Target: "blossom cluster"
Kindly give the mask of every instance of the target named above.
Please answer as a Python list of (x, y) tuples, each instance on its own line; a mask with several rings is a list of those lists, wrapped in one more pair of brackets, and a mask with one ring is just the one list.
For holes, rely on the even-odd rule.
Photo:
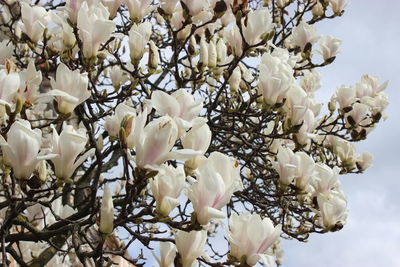
[[(282, 253), (279, 247), (280, 238), (308, 239), (309, 234), (341, 230), (348, 216), (346, 196), (340, 186), (340, 174), (361, 173), (371, 166), (373, 156), (367, 152), (358, 154), (353, 142), (363, 140), (385, 115), (388, 99), (384, 92), (389, 82), (380, 83), (377, 77), (366, 75), (354, 86), (340, 86), (326, 105), (317, 99), (315, 92), (322, 87), (321, 76), (317, 69), (333, 63), (340, 51), (341, 39), (318, 34), (316, 25), (320, 20), (341, 16), (347, 4), (344, 0), (271, 1), (231, 0), (110, 0), (23, 1), (5, 0), (0, 5), (0, 142), (1, 149), (0, 220), (4, 260), (33, 265), (98, 266), (117, 264), (124, 266), (144, 265), (152, 253), (159, 266), (231, 265), (252, 266), (260, 262), (271, 266), (282, 263)], [(224, 244), (228, 251), (218, 253), (216, 244)]]

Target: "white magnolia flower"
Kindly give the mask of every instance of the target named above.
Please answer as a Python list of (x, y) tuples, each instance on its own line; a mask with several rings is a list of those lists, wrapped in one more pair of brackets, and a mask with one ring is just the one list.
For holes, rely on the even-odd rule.
[(305, 47), (308, 43), (313, 44), (315, 44), (319, 39), (320, 38), (316, 32), (316, 27), (303, 21), (302, 20), (299, 24), (292, 29), (292, 33), (288, 42), (289, 42), (292, 47), (299, 47), (303, 51)]
[(194, 99), (193, 95), (189, 93), (183, 89), (179, 89), (170, 95), (162, 91), (153, 91), (151, 98), (151, 102), (153, 106), (156, 110), (159, 115), (168, 115), (174, 119), (177, 124), (179, 128), (179, 136), (182, 136), (186, 130), (198, 123), (202, 123), (203, 121), (198, 119), (194, 120), (198, 117), (203, 105), (203, 99)]
[(110, 14), (109, 18), (112, 19), (116, 17), (117, 13), (119, 8), (123, 2), (123, 0), (101, 0), (102, 4), (107, 8)]
[(348, 2), (347, 4), (346, 0), (328, 0), (329, 4), (332, 9), (332, 11), (336, 14), (340, 15), (346, 6), (347, 6)]
[(261, 259), (267, 264), (270, 262), (268, 254), (268, 250), (272, 245), (278, 241), (281, 231), (281, 226), (279, 225), (275, 227), (269, 218), (262, 219), (258, 214), (252, 214), (246, 213), (244, 214), (232, 214), (229, 223), (230, 232), (229, 230), (230, 255), (235, 257), (239, 262), (244, 255), (246, 258), (246, 263), (251, 266), (255, 265)]
[(331, 36), (325, 36), (323, 37), (322, 37), (319, 44), (320, 44), (321, 52), (320, 52), (322, 56), (325, 61), (336, 56), (339, 52), (339, 48), (341, 44), (341, 40), (333, 37)]
[(369, 152), (364, 152), (357, 160), (357, 165), (361, 171), (363, 171), (369, 168), (373, 165), (373, 159), (374, 159), (373, 155)]
[(182, 164), (176, 168), (174, 168), (171, 166), (163, 165), (158, 169), (159, 173), (150, 181), (150, 188), (153, 195), (156, 201), (156, 210), (160, 215), (167, 216), (173, 209), (179, 205), (179, 197), (182, 191), (186, 184), (185, 179), (185, 172)]
[(86, 3), (90, 8), (93, 4), (97, 4), (98, 2), (98, 0), (66, 0), (65, 8), (68, 13), (70, 21), (75, 24), (76, 24), (79, 10), (81, 9), (83, 3)]
[(281, 146), (278, 151), (277, 156), (277, 161), (274, 165), (275, 170), (278, 172), (281, 184), (288, 185), (292, 183), (296, 175), (297, 166), (298, 164), (298, 160), (296, 156), (291, 149), (287, 147)]
[(103, 194), (100, 212), (100, 218), (99, 231), (104, 234), (111, 234), (113, 230), (114, 212), (114, 207), (111, 192), (108, 187), (107, 185), (104, 189)]
[(21, 120), (14, 122), (7, 133), (7, 141), (0, 135), (0, 145), (2, 148), (6, 162), (13, 167), (14, 175), (17, 179), (29, 179), (40, 160), (49, 158), (52, 156), (39, 156), (39, 152), (42, 142), (42, 135), (39, 129), (32, 130), (29, 122), (25, 120)]
[(192, 267), (196, 259), (204, 254), (203, 250), (207, 239), (207, 231), (204, 230), (200, 231), (195, 231), (187, 232), (179, 230), (175, 233), (175, 238), (177, 250), (180, 256), (182, 267)]
[(275, 55), (266, 53), (262, 56), (262, 60), (259, 66), (260, 75), (259, 73), (258, 93), (262, 95), (265, 102), (269, 105), (273, 105), (283, 100), (287, 91), (294, 85), (293, 68), (288, 64), (288, 59), (284, 58), (279, 55)]
[(262, 41), (263, 35), (267, 34), (273, 30), (274, 26), (272, 22), (272, 17), (270, 13), (268, 8), (261, 8), (256, 10), (251, 10), (247, 15), (247, 17), (242, 19), (242, 23), (243, 35), (247, 43), (251, 46), (259, 43)]
[(321, 225), (330, 230), (334, 227), (339, 225), (339, 227), (343, 226), (346, 221), (348, 211), (347, 210), (347, 202), (345, 197), (342, 192), (337, 192), (330, 192), (323, 194), (319, 194), (317, 197), (317, 201), (320, 212), (320, 215), (322, 219)]
[(107, 9), (100, 3), (93, 5), (89, 8), (86, 2), (84, 2), (78, 12), (77, 24), (79, 31), (79, 36), (83, 44), (83, 55), (87, 58), (92, 58), (96, 56), (101, 44), (108, 40), (115, 27), (115, 23), (109, 20), (109, 13)]
[(303, 76), (301, 80), (301, 86), (303, 90), (307, 92), (307, 94), (312, 95), (313, 95), (313, 93), (321, 87), (321, 77), (320, 72), (314, 69), (310, 70), (312, 71), (305, 71)]
[(185, 4), (188, 9), (190, 17), (191, 16), (195, 16), (197, 15), (204, 10), (209, 7), (209, 3), (208, 0), (182, 0), (183, 4)]
[(108, 74), (112, 82), (112, 84), (115, 90), (118, 90), (122, 84), (124, 84), (129, 79), (127, 73), (123, 70), (122, 70), (120, 66), (116, 65), (115, 65), (108, 69)]
[(340, 181), (338, 180), (338, 176), (340, 172), (340, 170), (336, 165), (333, 169), (326, 165), (322, 163), (317, 163), (315, 166), (315, 174), (314, 178), (312, 182), (313, 186), (317, 193), (319, 193), (323, 194), (328, 193), (332, 190), (338, 189), (340, 186)]
[(158, 48), (155, 43), (151, 40), (149, 42), (149, 58), (148, 65), (151, 70), (156, 70), (159, 64), (159, 52)]
[(80, 154), (85, 151), (85, 147), (88, 140), (85, 129), (81, 128), (76, 131), (72, 125), (64, 125), (63, 130), (59, 136), (55, 128), (53, 128), (53, 133), (52, 146), (53, 148), (52, 153), (58, 156), (52, 159), (53, 165), (54, 163), (56, 177), (61, 180), (65, 180), (70, 178), (75, 171), (86, 159), (94, 154), (94, 147), (88, 151), (83, 155), (79, 157)]
[(355, 102), (356, 98), (356, 92), (354, 87), (350, 87), (342, 86), (338, 88), (334, 97), (335, 100), (339, 103), (340, 109), (344, 110), (343, 109), (350, 106)]
[(42, 75), (41, 71), (37, 71), (35, 66), (34, 61), (30, 61), (28, 65), (27, 69), (24, 70), (20, 72), (21, 83), (20, 87), (22, 92), (22, 96), (25, 103), (29, 105), (36, 103), (40, 96), (39, 89), (40, 86), (42, 81)]
[(315, 167), (315, 163), (312, 157), (311, 157), (307, 154), (304, 152), (296, 152), (297, 162), (297, 168), (295, 182), (297, 187), (304, 191), (305, 189), (306, 191), (309, 185), (310, 185), (310, 181), (312, 180)]
[(21, 11), (22, 25), (21, 27), (24, 33), (35, 43), (42, 39), (45, 28), (46, 29), (47, 25), (50, 21), (49, 15), (45, 8), (38, 6), (31, 6), (25, 2), (21, 2)]
[(71, 71), (67, 66), (62, 63), (61, 62), (57, 69), (56, 74), (56, 81), (51, 76), (50, 79), (51, 85), (53, 89), (47, 94), (54, 96), (57, 102), (57, 108), (60, 113), (66, 114), (70, 113), (80, 104), (90, 97), (91, 93), (87, 88), (88, 86), (88, 77), (86, 72), (82, 74), (77, 70)]
[(242, 76), (241, 71), (239, 66), (237, 66), (233, 71), (231, 76), (230, 76), (228, 81), (229, 81), (230, 90), (233, 92), (236, 92), (239, 88), (240, 84), (242, 80)]
[(166, 14), (171, 15), (173, 14), (176, 8), (177, 4), (179, 0), (160, 0), (161, 6), (161, 7)]
[(74, 34), (73, 29), (69, 24), (67, 20), (67, 17), (61, 16), (65, 14), (63, 14), (51, 13), (51, 20), (59, 26), (54, 28), (50, 29), (50, 32), (53, 36), (52, 40), (56, 45), (59, 40), (60, 49), (63, 51), (69, 50), (73, 48), (76, 43), (76, 38)]
[[(203, 154), (207, 151), (211, 142), (212, 134), (210, 128), (205, 122), (202, 126), (198, 127), (193, 127), (185, 136), (181, 138), (182, 144), (185, 149), (191, 149), (199, 152)], [(194, 157), (191, 161), (187, 161), (185, 165), (193, 169), (197, 168), (201, 160), (201, 155)]]
[(227, 44), (231, 47), (232, 51), (235, 56), (241, 56), (243, 52), (243, 42), (239, 27), (235, 24), (229, 28), (225, 28), (224, 30), (224, 34), (223, 35)]
[(180, 160), (187, 160), (199, 154), (198, 152), (191, 150), (184, 149), (172, 151), (170, 150), (173, 148), (178, 137), (178, 127), (172, 118), (168, 116), (164, 116), (154, 120), (145, 126), (147, 111), (145, 111), (137, 116), (134, 129), (134, 135), (136, 154), (136, 163), (138, 167), (145, 168), (156, 168), (166, 161), (171, 159)]
[[(123, 127), (125, 132), (125, 137), (127, 148), (132, 149), (134, 146), (134, 134), (135, 120), (137, 113), (135, 109), (121, 102), (115, 109), (115, 114), (111, 116), (104, 117), (105, 122), (104, 126), (108, 133), (110, 137), (119, 138), (120, 128)], [(121, 124), (124, 122), (124, 125)]]
[(223, 218), (227, 215), (220, 210), (227, 204), (228, 204), (234, 192), (244, 189), (241, 181), (238, 162), (234, 159), (217, 152), (212, 152), (208, 159), (204, 160), (198, 168), (197, 178), (197, 182), (189, 188), (188, 196), (192, 203), (197, 216), (197, 221), (203, 225), (207, 224), (210, 220), (215, 219)]
[(291, 120), (290, 121), (292, 126), (297, 125), (301, 125), (303, 121), (305, 115), (309, 107), (309, 98), (305, 91), (300, 88), (296, 86), (294, 86), (289, 89), (286, 96), (287, 100), (285, 103), (285, 107), (287, 110), (287, 118)]
[[(19, 88), (20, 84), (20, 77), (17, 72), (12, 72), (8, 73), (5, 69), (1, 69), (0, 72), (0, 105), (11, 105), (11, 104), (15, 97)], [(4, 115), (3, 113), (2, 116)]]
[(132, 61), (136, 64), (138, 64), (144, 55), (145, 49), (150, 39), (151, 32), (152, 30), (152, 26), (150, 22), (147, 21), (138, 25), (137, 24), (133, 24), (129, 32), (129, 38), (130, 56)]
[(176, 245), (171, 242), (159, 242), (160, 250), (160, 257), (157, 257), (153, 251), (154, 250), (151, 251), (156, 260), (159, 265), (159, 267), (169, 267), (173, 266), (174, 260), (176, 256), (177, 252)]
[(135, 22), (139, 22), (148, 14), (153, 10), (154, 10), (154, 6), (151, 5), (152, 1), (153, 0), (123, 0), (124, 3), (128, 8), (130, 16), (130, 19)]
[[(347, 126), (358, 126), (366, 117), (369, 112), (369, 106), (365, 104), (359, 103), (354, 103), (350, 112), (346, 113)], [(351, 117), (351, 119), (348, 118)]]

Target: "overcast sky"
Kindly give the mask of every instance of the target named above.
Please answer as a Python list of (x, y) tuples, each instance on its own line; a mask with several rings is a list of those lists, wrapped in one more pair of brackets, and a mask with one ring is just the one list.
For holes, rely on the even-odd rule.
[(337, 86), (343, 84), (350, 85), (356, 83), (363, 74), (371, 74), (380, 77), (381, 81), (392, 80), (386, 92), (389, 96), (390, 104), (387, 110), (389, 118), (372, 131), (367, 139), (357, 145), (359, 152), (367, 150), (373, 153), (375, 157), (374, 166), (362, 175), (341, 176), (342, 185), (348, 199), (349, 214), (348, 223), (342, 231), (328, 234), (312, 236), (309, 242), (305, 244), (294, 241), (284, 242), (285, 256), (283, 267), (400, 267), (400, 158), (399, 154), (400, 144), (400, 86), (400, 22), (399, 18), (400, 1), (390, 0), (351, 0), (343, 17), (331, 21), (321, 22), (317, 27), (319, 33), (332, 35), (342, 39), (342, 52), (333, 65), (325, 68), (322, 72), (323, 87), (320, 93), (321, 98), (332, 94)]

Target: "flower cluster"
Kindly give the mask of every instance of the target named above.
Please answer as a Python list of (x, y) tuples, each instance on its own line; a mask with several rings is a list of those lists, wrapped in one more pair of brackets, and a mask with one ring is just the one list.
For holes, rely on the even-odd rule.
[(342, 0), (279, 1), (227, 0), (101, 0), (23, 1), (7, 0), (0, 3), (0, 174), (0, 219), (3, 260), (22, 265), (99, 266), (142, 266), (153, 255), (160, 266), (253, 266), (261, 262), (270, 266), (281, 263), (280, 238), (290, 238), (305, 241), (310, 234), (341, 230), (347, 219), (347, 200), (340, 186), (340, 175), (363, 172), (373, 164), (371, 153), (358, 154), (353, 142), (363, 140), (385, 114), (389, 99), (383, 92), (389, 82), (380, 83), (377, 77), (366, 75), (354, 86), (340, 86), (325, 107), (314, 94), (321, 86), (321, 75), (317, 69), (333, 63), (340, 50), (341, 39), (317, 34), (317, 21), (343, 15), (347, 2)]

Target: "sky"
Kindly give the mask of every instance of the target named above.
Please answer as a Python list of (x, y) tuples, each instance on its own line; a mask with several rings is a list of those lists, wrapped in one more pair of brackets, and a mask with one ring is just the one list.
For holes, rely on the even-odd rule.
[(352, 85), (359, 81), (363, 73), (378, 76), (382, 81), (391, 80), (386, 92), (389, 96), (390, 104), (386, 111), (389, 117), (370, 133), (367, 139), (357, 144), (358, 152), (369, 151), (375, 155), (374, 166), (363, 174), (341, 176), (342, 187), (348, 199), (349, 214), (347, 223), (343, 230), (338, 232), (320, 235), (312, 235), (308, 243), (303, 243), (293, 240), (283, 242), (284, 256), (284, 267), (396, 267), (400, 266), (400, 158), (399, 154), (400, 144), (400, 55), (400, 22), (399, 17), (400, 1), (388, 0), (352, 0), (345, 13), (342, 17), (317, 24), (318, 33), (335, 36), (342, 39), (341, 53), (332, 65), (321, 69), (323, 86), (320, 90), (319, 97), (324, 100), (329, 98), (340, 84)]

